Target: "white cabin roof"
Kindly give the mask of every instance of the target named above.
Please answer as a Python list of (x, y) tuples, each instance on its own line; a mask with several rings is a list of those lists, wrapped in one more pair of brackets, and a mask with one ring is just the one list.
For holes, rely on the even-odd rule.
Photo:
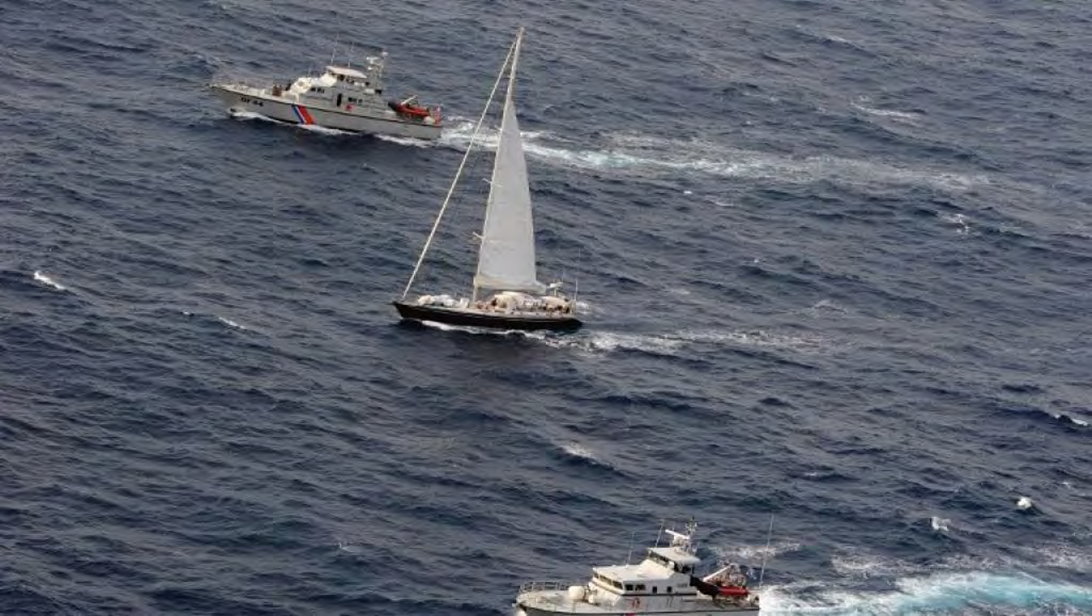
[(369, 77), (367, 74), (359, 70), (346, 67), (328, 65), (325, 70), (333, 75), (343, 75), (349, 77), (361, 79), (368, 79)]
[(696, 565), (701, 562), (699, 558), (674, 546), (668, 547), (657, 547), (649, 548), (649, 552), (656, 554), (662, 557), (682, 565)]
[[(623, 584), (646, 583), (669, 583), (673, 577), (681, 573), (659, 563), (647, 559), (638, 564), (593, 567), (594, 574), (618, 581)], [(690, 564), (690, 561), (679, 563), (682, 564)], [(698, 562), (696, 558), (692, 562)]]

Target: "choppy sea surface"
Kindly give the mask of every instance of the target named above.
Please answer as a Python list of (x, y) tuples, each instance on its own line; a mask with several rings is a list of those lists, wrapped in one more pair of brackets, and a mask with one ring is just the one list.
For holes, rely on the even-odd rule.
[[(0, 11), (0, 524), (0, 614), (507, 615), (520, 581), (585, 578), (591, 565), (623, 562), (631, 545), (651, 542), (662, 519), (699, 520), (701, 557), (765, 562), (763, 614), (1092, 614), (1092, 81), (1092, 9), (1081, 0), (875, 2), (863, 0), (421, 2), (4, 0)], [(588, 325), (574, 335), (493, 334), (399, 323), (389, 302), (400, 294), (513, 34), (527, 26), (518, 98), (536, 209), (541, 272), (571, 281)], [(438, 143), (350, 135), (228, 115), (205, 85), (220, 74), (289, 79), (371, 43), (388, 49), (388, 90), (443, 104), (449, 129)], [(424, 290), (456, 293), (468, 287), (488, 165), (472, 167), (420, 284)]]

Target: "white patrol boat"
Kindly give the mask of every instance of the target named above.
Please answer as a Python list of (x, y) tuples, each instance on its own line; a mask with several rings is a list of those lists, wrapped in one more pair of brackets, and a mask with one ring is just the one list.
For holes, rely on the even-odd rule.
[(663, 531), (671, 538), (667, 546), (658, 544), (647, 549), (645, 560), (637, 564), (593, 567), (592, 579), (581, 585), (569, 585), (557, 582), (529, 582), (521, 587), (515, 603), (515, 616), (539, 616), (563, 614), (630, 616), (641, 614), (672, 616), (757, 615), (760, 609), (758, 596), (748, 588), (747, 577), (738, 565), (730, 564), (711, 574), (698, 578), (695, 574), (700, 563), (692, 539), (697, 525), (691, 522), (684, 533), (668, 529)]
[(426, 107), (418, 104), (416, 95), (400, 100), (384, 100), (382, 74), (387, 53), (368, 57), (359, 68), (348, 65), (329, 65), (321, 76), (301, 76), (291, 83), (256, 86), (238, 82), (215, 82), (210, 85), (232, 112), (251, 112), (277, 120), (306, 125), (314, 125), (346, 131), (436, 140), (442, 132), (442, 119), (439, 107)]

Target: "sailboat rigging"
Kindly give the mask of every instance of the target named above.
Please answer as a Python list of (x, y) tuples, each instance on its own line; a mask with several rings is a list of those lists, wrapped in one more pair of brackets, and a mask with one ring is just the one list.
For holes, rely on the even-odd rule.
[[(573, 331), (582, 325), (575, 315), (576, 302), (560, 293), (561, 283), (544, 284), (538, 280), (532, 206), (525, 159), (514, 100), (515, 81), (524, 30), (520, 28), (495, 82), (488, 100), (412, 273), (400, 299), (393, 302), (402, 319), (498, 329)], [(446, 294), (420, 296), (415, 302), (407, 299), (479, 134), (493, 100), (506, 73), (508, 77), (499, 137), (494, 163), (482, 232), (478, 236), (478, 261), (470, 297), (454, 298)]]

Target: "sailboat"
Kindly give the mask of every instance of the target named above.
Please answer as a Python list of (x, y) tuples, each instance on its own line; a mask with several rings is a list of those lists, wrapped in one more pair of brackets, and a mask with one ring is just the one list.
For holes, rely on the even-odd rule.
[[(538, 281), (532, 207), (526, 165), (514, 101), (514, 90), (520, 51), (524, 30), (520, 28), (499, 73), (476, 128), (408, 282), (400, 299), (393, 302), (402, 319), (491, 329), (573, 331), (582, 325), (575, 315), (576, 301), (562, 294), (560, 281), (547, 285)], [(411, 301), (408, 297), (470, 154), (476, 144), (478, 135), (506, 71), (508, 77), (498, 144), (495, 156), (482, 233), (478, 237), (478, 262), (470, 297), (455, 298), (447, 294), (428, 294)]]

